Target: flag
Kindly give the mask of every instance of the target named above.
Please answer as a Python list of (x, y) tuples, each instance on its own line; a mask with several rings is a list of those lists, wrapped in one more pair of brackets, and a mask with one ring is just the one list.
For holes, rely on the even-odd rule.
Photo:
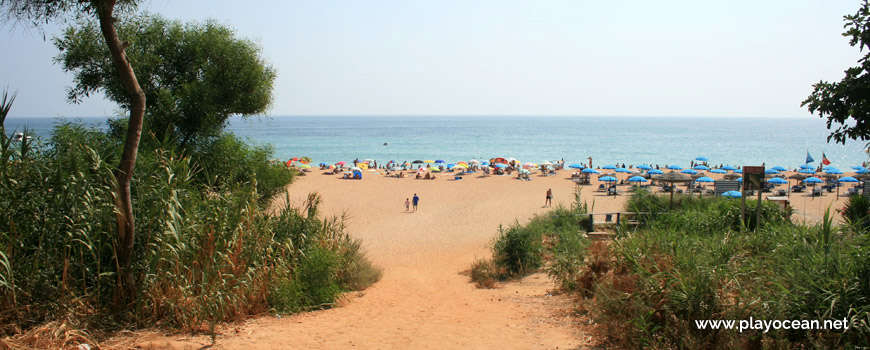
[(823, 152), (823, 155), (822, 164), (826, 165), (830, 165), (831, 163), (826, 157), (826, 156)]
[(806, 163), (810, 163), (814, 162), (814, 160), (809, 153), (810, 152), (807, 152), (806, 161)]

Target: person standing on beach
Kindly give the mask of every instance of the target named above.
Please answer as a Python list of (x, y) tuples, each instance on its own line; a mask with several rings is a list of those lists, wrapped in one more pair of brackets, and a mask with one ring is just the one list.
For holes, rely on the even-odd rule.
[(548, 189), (546, 193), (545, 207), (547, 207), (551, 206), (552, 202), (553, 194), (551, 188), (548, 188)]
[(406, 212), (409, 212), (410, 210), (410, 202), (409, 198), (406, 198), (405, 204), (406, 210)]
[(416, 212), (418, 207), (419, 199), (418, 195), (415, 193), (413, 197), (413, 211)]

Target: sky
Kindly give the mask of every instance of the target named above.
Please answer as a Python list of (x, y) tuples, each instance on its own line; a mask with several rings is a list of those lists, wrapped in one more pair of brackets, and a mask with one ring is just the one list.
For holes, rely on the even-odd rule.
[[(262, 56), (278, 71), (269, 115), (564, 115), (593, 116), (776, 117), (814, 118), (800, 103), (812, 92), (812, 85), (822, 80), (839, 81), (847, 67), (855, 66), (862, 53), (843, 37), (843, 15), (855, 13), (861, 5), (858, 0), (688, 1), (450, 0), (428, 1), (396, 0), (345, 1), (329, 0), (246, 1), (154, 0), (145, 1), (138, 9), (189, 22), (214, 19), (235, 29), (238, 36), (255, 41), (262, 49)], [(116, 105), (96, 95), (75, 106), (66, 101), (66, 91), (74, 78), (52, 60), (59, 53), (50, 41), (63, 27), (54, 23), (37, 30), (5, 24), (0, 29), (0, 87), (19, 91), (10, 117), (72, 117), (117, 115)]]

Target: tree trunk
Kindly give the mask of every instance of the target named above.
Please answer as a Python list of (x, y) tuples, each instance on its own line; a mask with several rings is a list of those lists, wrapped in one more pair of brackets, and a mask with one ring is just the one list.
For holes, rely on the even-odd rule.
[(135, 237), (135, 229), (130, 187), (138, 150), (146, 104), (146, 99), (124, 50), (129, 44), (120, 40), (114, 25), (116, 19), (113, 16), (116, 0), (91, 0), (96, 10), (101, 31), (108, 47), (117, 72), (131, 100), (130, 109), (130, 116), (124, 148), (120, 163), (115, 175), (117, 182), (115, 204), (118, 210), (116, 215), (118, 239), (116, 245), (116, 251), (119, 268), (119, 282), (122, 302), (129, 300), (133, 295), (134, 279), (130, 269)]

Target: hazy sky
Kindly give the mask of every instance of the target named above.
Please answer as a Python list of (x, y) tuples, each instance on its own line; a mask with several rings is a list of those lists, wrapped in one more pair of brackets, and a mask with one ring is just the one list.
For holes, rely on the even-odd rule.
[[(151, 0), (139, 8), (189, 22), (213, 18), (236, 29), (239, 36), (253, 39), (262, 46), (264, 57), (278, 70), (271, 115), (376, 115), (380, 114), (682, 116), (811, 117), (800, 104), (818, 80), (840, 80), (846, 67), (854, 66), (861, 53), (843, 37), (843, 15), (854, 13), (861, 6), (858, 0), (696, 1), (512, 1), (508, 0), (368, 1), (249, 1)], [(66, 90), (73, 78), (52, 61), (57, 52), (49, 39), (58, 33), (58, 26), (45, 27), (45, 33), (6, 26), (0, 28), (0, 86), (20, 90), (10, 116), (99, 116), (113, 114), (117, 107), (98, 96), (74, 106), (66, 102)]]

